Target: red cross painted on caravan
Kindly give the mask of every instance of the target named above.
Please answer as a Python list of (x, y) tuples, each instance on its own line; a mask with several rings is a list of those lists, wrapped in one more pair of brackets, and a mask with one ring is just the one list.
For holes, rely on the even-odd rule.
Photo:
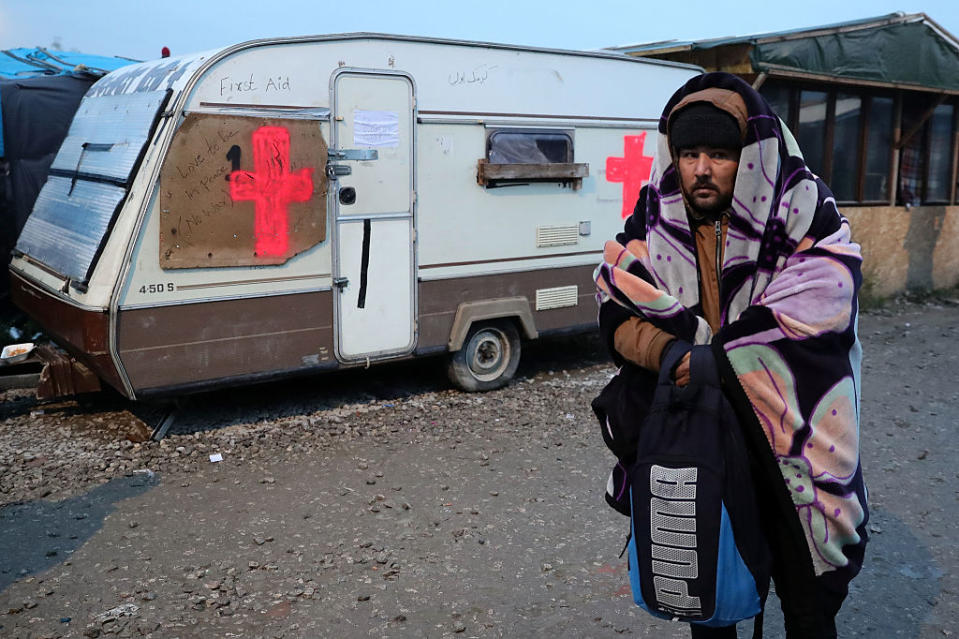
[(642, 154), (646, 136), (645, 132), (638, 135), (632, 135), (624, 136), (624, 157), (607, 157), (606, 162), (606, 179), (610, 182), (622, 182), (622, 218), (626, 218), (631, 215), (639, 194), (641, 187), (649, 180), (653, 158)]
[(232, 171), (229, 177), (231, 198), (235, 201), (254, 201), (255, 205), (255, 255), (261, 257), (272, 257), (283, 256), (289, 247), (288, 228), (288, 203), (308, 201), (313, 196), (312, 168), (304, 168), (290, 173), (290, 132), (282, 127), (263, 126), (256, 130), (252, 135), (254, 171)]

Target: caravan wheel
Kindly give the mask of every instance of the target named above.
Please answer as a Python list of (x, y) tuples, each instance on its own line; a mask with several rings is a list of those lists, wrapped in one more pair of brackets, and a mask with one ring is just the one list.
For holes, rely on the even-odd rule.
[(451, 354), (448, 369), (449, 378), (457, 387), (469, 392), (492, 390), (506, 385), (516, 372), (520, 357), (520, 340), (518, 332), (514, 324), (506, 319), (472, 326), (461, 349)]

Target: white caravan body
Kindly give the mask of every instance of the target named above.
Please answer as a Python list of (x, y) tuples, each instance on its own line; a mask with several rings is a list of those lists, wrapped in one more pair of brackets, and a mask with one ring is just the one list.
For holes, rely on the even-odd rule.
[(443, 352), (459, 356), (457, 384), (477, 390), (501, 385), (514, 372), (520, 341), (551, 333), (586, 330), (596, 325), (592, 270), (601, 258), (603, 242), (620, 231), (648, 174), (660, 112), (671, 94), (701, 69), (614, 54), (530, 49), (503, 45), (366, 34), (253, 41), (219, 51), (125, 66), (90, 87), (13, 254), (12, 297), (70, 354), (128, 397), (135, 398)]

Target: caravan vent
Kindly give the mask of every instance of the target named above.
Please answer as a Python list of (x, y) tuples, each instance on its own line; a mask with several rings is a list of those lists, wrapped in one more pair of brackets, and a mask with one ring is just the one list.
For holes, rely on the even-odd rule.
[(578, 243), (579, 233), (579, 229), (578, 225), (571, 225), (567, 226), (551, 226), (537, 227), (536, 232), (536, 246), (539, 248), (568, 245), (574, 245)]
[(536, 298), (535, 305), (537, 311), (574, 306), (577, 306), (578, 292), (578, 288), (576, 285), (543, 289), (536, 290)]

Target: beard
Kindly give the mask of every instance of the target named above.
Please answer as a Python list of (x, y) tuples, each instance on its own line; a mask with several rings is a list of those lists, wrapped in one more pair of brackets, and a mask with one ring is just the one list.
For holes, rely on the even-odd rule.
[(688, 206), (700, 216), (712, 218), (718, 217), (730, 207), (732, 200), (732, 193), (723, 193), (713, 182), (708, 181), (697, 181), (688, 188), (684, 185), (683, 190), (684, 198)]

